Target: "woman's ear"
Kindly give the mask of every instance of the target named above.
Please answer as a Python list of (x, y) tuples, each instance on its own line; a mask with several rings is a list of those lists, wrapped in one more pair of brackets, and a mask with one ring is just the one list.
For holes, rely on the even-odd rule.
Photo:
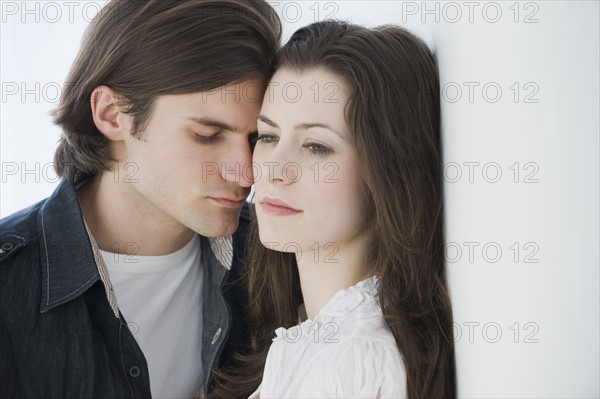
[(131, 117), (124, 112), (123, 108), (119, 103), (119, 98), (116, 92), (108, 86), (103, 85), (95, 88), (91, 95), (91, 105), (93, 120), (98, 130), (111, 141), (120, 141), (125, 139), (129, 136), (131, 129)]

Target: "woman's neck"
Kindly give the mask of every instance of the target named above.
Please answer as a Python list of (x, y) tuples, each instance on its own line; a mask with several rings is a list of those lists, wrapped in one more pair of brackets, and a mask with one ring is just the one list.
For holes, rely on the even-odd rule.
[(331, 300), (337, 291), (352, 286), (368, 277), (364, 263), (366, 244), (366, 235), (364, 234), (344, 244), (329, 244), (323, 248), (319, 248), (318, 251), (305, 251), (296, 254), (302, 293), (305, 307), (308, 318), (313, 320), (326, 303)]

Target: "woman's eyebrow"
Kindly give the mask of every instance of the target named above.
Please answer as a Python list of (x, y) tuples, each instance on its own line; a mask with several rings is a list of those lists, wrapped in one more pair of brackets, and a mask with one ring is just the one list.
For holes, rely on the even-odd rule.
[(278, 128), (280, 127), (275, 123), (275, 122), (263, 115), (260, 115), (256, 118), (259, 120), (273, 127)]
[[(300, 123), (293, 126), (293, 130), (307, 130), (316, 127), (328, 129), (337, 135), (344, 140), (344, 135), (335, 129), (328, 125), (323, 123)], [(268, 118), (263, 115), (259, 115), (257, 119), (273, 127), (280, 128), (275, 122)]]
[(294, 126), (294, 129), (305, 130), (316, 127), (328, 129), (337, 135), (341, 138), (344, 139), (344, 137), (340, 132), (328, 125), (323, 123), (301, 123)]

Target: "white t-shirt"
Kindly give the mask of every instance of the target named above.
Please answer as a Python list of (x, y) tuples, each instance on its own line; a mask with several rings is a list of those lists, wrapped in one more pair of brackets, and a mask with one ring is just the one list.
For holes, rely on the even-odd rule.
[(406, 377), (404, 365), (392, 334), (385, 323), (377, 298), (378, 277), (371, 277), (349, 288), (338, 291), (313, 320), (307, 320), (291, 328), (278, 328), (268, 353), (262, 383), (249, 398), (406, 398)]
[(183, 248), (173, 253), (162, 256), (148, 256), (126, 255), (100, 251), (108, 270), (119, 307), (147, 360), (152, 397), (157, 398), (190, 398), (201, 391), (203, 373), (201, 361), (202, 339), (202, 296), (203, 270), (200, 260), (200, 239), (196, 234), (193, 239)]

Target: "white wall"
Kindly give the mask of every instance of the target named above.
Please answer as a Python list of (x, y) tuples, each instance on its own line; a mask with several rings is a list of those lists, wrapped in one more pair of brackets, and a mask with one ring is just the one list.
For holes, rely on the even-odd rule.
[[(527, 3), (499, 2), (502, 16), (496, 24), (486, 21), (482, 6), (475, 10), (473, 23), (438, 23), (434, 29), (434, 39), (445, 95), (443, 104), (446, 177), (447, 255), (457, 332), (463, 333), (456, 346), (460, 396), (469, 397), (599, 397), (599, 259), (598, 255), (599, 185), (599, 2), (548, 1)], [(490, 21), (495, 18), (494, 7), (488, 7), (486, 15)], [(469, 86), (473, 87), (473, 97), (469, 98)], [(517, 6), (520, 12), (515, 23)]]
[[(447, 257), (454, 308), (459, 389), (459, 397), (599, 397), (599, 175), (599, 2), (593, 1), (480, 2), (362, 1), (271, 1), (284, 20), (284, 39), (303, 25), (329, 16), (371, 26), (386, 23), (402, 24), (422, 35), (433, 46), (439, 63), (443, 97), (442, 103), (447, 225)], [(0, 45), (2, 94), (0, 114), (0, 156), (2, 171), (0, 186), (0, 216), (5, 216), (50, 194), (56, 184), (51, 164), (59, 130), (50, 123), (49, 111), (54, 108), (84, 28), (105, 1), (63, 2), (3, 1)]]
[(0, 61), (0, 159), (1, 163), (0, 198), (0, 217), (6, 216), (47, 196), (52, 192), (58, 181), (52, 165), (54, 151), (60, 134), (60, 129), (52, 124), (50, 113), (57, 105), (70, 66), (77, 52), (84, 29), (106, 2), (100, 1), (70, 2), (36, 1), (1, 1)]

